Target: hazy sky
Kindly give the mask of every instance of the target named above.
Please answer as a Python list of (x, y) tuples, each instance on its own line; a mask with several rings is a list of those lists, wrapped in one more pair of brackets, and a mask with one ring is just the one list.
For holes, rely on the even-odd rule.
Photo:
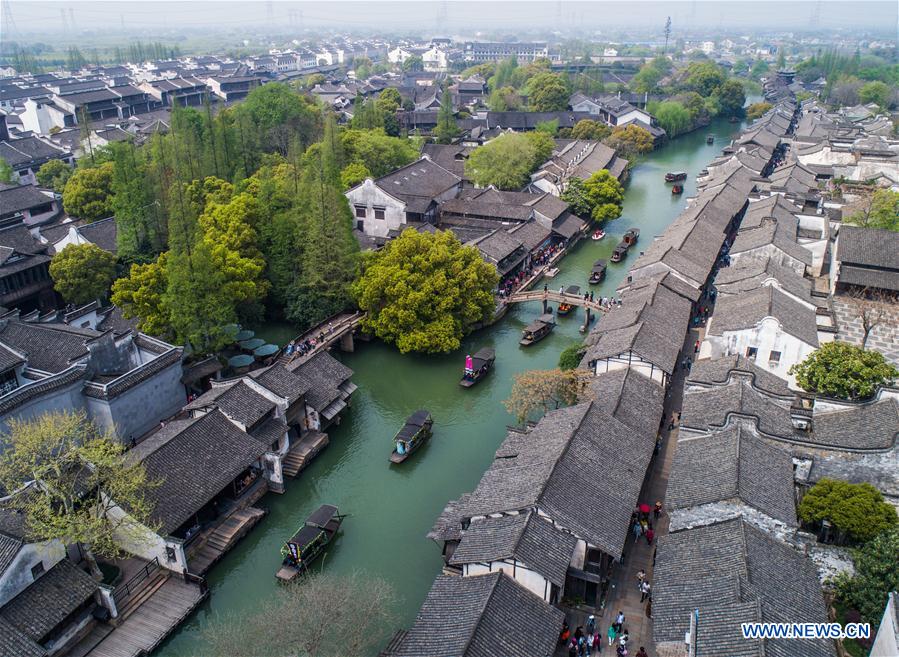
[(816, 15), (820, 29), (869, 28), (896, 35), (898, 1), (844, 1), (798, 0), (786, 2), (751, 2), (733, 0), (652, 2), (576, 2), (568, 1), (528, 2), (501, 0), (475, 2), (404, 0), (381, 1), (339, 0), (304, 2), (245, 0), (238, 2), (214, 0), (107, 0), (103, 1), (3, 0), (2, 30), (0, 38), (14, 38), (27, 34), (54, 34), (66, 29), (70, 35), (90, 31), (141, 33), (147, 30), (157, 33), (208, 28), (238, 30), (243, 26), (263, 27), (275, 31), (309, 28), (357, 31), (444, 33), (470, 35), (481, 29), (515, 32), (531, 29), (557, 29), (565, 31), (582, 28), (662, 26), (667, 15), (672, 17), (675, 29), (706, 27), (766, 26), (770, 29), (806, 31)]

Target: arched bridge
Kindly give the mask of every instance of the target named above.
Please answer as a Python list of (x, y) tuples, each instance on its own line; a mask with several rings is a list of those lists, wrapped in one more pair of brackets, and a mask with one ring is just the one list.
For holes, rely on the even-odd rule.
[(583, 307), (599, 313), (605, 312), (605, 309), (598, 300), (585, 299), (582, 295), (574, 295), (556, 291), (548, 290), (531, 290), (517, 292), (504, 299), (504, 303), (519, 303), (537, 301), (542, 301), (544, 305), (544, 311), (546, 311), (548, 302), (565, 303), (574, 306)]

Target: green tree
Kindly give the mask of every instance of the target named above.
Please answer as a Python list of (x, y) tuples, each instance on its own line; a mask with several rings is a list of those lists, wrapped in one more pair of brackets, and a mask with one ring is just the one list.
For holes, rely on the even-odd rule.
[(525, 138), (529, 141), (534, 148), (534, 155), (531, 170), (535, 170), (550, 158), (555, 147), (555, 142), (551, 135), (546, 132), (538, 130), (535, 130), (524, 134)]
[(523, 102), (520, 96), (514, 88), (510, 86), (504, 86), (491, 92), (487, 101), (487, 105), (490, 110), (495, 112), (516, 111), (522, 108)]
[(328, 116), (321, 147), (311, 154), (298, 201), (298, 223), (303, 229), (301, 233), (305, 244), (301, 270), (288, 289), (287, 317), (302, 326), (310, 325), (349, 307), (352, 302), (351, 285), (358, 275), (359, 245), (352, 232), (353, 222), (352, 213), (341, 186), (335, 153), (339, 143), (334, 116)]
[(894, 192), (888, 189), (878, 189), (871, 194), (865, 207), (861, 210), (855, 212), (845, 219), (846, 222), (858, 226), (895, 231), (899, 231), (899, 192)]
[(112, 286), (111, 302), (120, 308), (125, 318), (137, 318), (139, 331), (158, 336), (174, 337), (169, 321), (170, 311), (165, 300), (167, 281), (167, 267), (168, 253), (162, 253), (155, 261), (145, 264), (132, 264), (129, 274), (116, 280)]
[(770, 71), (770, 67), (768, 63), (764, 60), (761, 59), (754, 62), (750, 70), (750, 77), (756, 80), (758, 80), (765, 75)]
[(571, 211), (581, 217), (587, 217), (591, 214), (593, 207), (587, 195), (584, 185), (584, 181), (579, 178), (571, 178), (568, 182), (560, 197), (564, 201), (569, 204)]
[(878, 387), (890, 383), (899, 376), (899, 370), (888, 362), (880, 352), (867, 350), (847, 343), (837, 341), (824, 344), (800, 363), (793, 365), (788, 372), (795, 376), (797, 384), (804, 390), (829, 397), (853, 400), (860, 400), (872, 397)]
[(140, 258), (148, 258), (161, 249), (165, 238), (159, 219), (159, 208), (151, 188), (146, 183), (149, 172), (141, 154), (131, 142), (113, 143), (114, 158), (113, 162), (112, 199), (111, 204), (116, 224), (117, 253), (125, 262)]
[(611, 134), (611, 128), (604, 123), (598, 121), (587, 119), (580, 119), (573, 128), (570, 135), (572, 139), (577, 139), (601, 141)]
[[(320, 133), (320, 114), (312, 102), (281, 83), (269, 83), (258, 87), (249, 93), (245, 100), (234, 108), (239, 122), (246, 118), (245, 127), (253, 127), (246, 131), (255, 135), (259, 148), (265, 151), (276, 151), (283, 155), (287, 155), (292, 138), (298, 137), (302, 145), (306, 146), (314, 142)], [(249, 139), (251, 134), (244, 134), (245, 138)]]
[(580, 344), (572, 344), (561, 352), (559, 357), (558, 366), (560, 370), (565, 371), (572, 370), (578, 367), (583, 356), (583, 346)]
[[(281, 587), (249, 613), (232, 614), (214, 619), (203, 631), (203, 637), (210, 657), (257, 657), (261, 655), (289, 655), (293, 657), (341, 657), (345, 655), (373, 654), (387, 639), (385, 629), (393, 626), (397, 600), (390, 582), (356, 572), (346, 575), (339, 575), (317, 570), (304, 576), (301, 581)], [(245, 640), (252, 635), (253, 641)]]
[(854, 551), (853, 558), (855, 571), (853, 575), (844, 572), (834, 581), (838, 600), (857, 610), (861, 616), (861, 620), (875, 627), (881, 622), (890, 592), (899, 590), (899, 527), (895, 526), (883, 532)]
[(222, 290), (235, 305), (241, 320), (245, 322), (261, 319), (262, 307), (271, 285), (264, 277), (266, 263), (259, 248), (256, 228), (262, 221), (259, 203), (250, 193), (234, 195), (227, 203), (208, 202), (198, 221), (202, 235), (201, 239), (209, 253), (214, 267), (222, 276), (223, 286)]
[(613, 129), (609, 137), (604, 140), (605, 144), (616, 149), (617, 152), (623, 156), (629, 158), (652, 151), (654, 144), (653, 136), (649, 131), (633, 123), (622, 127), (620, 126)]
[(770, 110), (774, 106), (770, 103), (764, 102), (750, 104), (746, 111), (746, 116), (751, 122), (759, 118)]
[(77, 245), (73, 244), (67, 245), (63, 250), (53, 256), (49, 268), (49, 272), (54, 282), (54, 287), (67, 302), (81, 305), (106, 296), (115, 277), (116, 271), (116, 256), (91, 243)]
[(463, 246), (450, 231), (439, 231), (433, 234), (408, 229), (380, 251), (368, 254), (361, 277), (352, 287), (360, 308), (368, 313), (364, 321), (365, 328), (384, 341), (395, 344), (401, 352), (445, 353), (458, 348), (462, 337), (479, 323), (488, 321), (495, 310), (493, 291), (499, 278), (495, 268), (484, 261), (476, 248)]
[(859, 98), (863, 104), (873, 103), (884, 109), (888, 107), (892, 91), (889, 85), (881, 81), (875, 80), (864, 84), (859, 90)]
[(91, 222), (106, 218), (113, 214), (112, 195), (112, 188), (114, 169), (112, 162), (105, 162), (96, 167), (76, 169), (67, 182), (63, 194), (63, 205), (66, 212), (75, 217)]
[(567, 109), (570, 91), (565, 80), (560, 75), (549, 73), (539, 73), (530, 79), (527, 84), (528, 94), (528, 103), (531, 110), (540, 112), (559, 111)]
[(364, 164), (360, 162), (352, 162), (342, 169), (341, 174), (341, 184), (344, 189), (349, 189), (362, 182), (373, 175)]
[(632, 79), (630, 83), (631, 89), (636, 93), (652, 93), (657, 90), (658, 84), (661, 79), (671, 71), (671, 63), (666, 57), (657, 57), (642, 66), (640, 70)]
[(416, 160), (418, 156), (418, 152), (409, 140), (389, 136), (379, 130), (361, 130), (351, 129), (342, 131), (340, 138), (341, 144), (347, 164), (354, 162), (364, 165), (373, 177), (379, 177)]
[(438, 143), (443, 144), (447, 144), (451, 143), (453, 139), (459, 135), (460, 131), (456, 122), (455, 114), (453, 108), (452, 96), (448, 87), (443, 92), (437, 117), (437, 124), (434, 130), (434, 136)]
[(13, 169), (4, 158), (0, 157), (0, 183), (4, 183), (9, 184), (13, 183), (15, 179), (15, 173)]
[(723, 83), (717, 90), (715, 95), (721, 110), (721, 114), (728, 117), (735, 116), (742, 116), (744, 111), (743, 107), (746, 99), (743, 86), (738, 80), (730, 79)]
[(480, 187), (492, 185), (505, 190), (517, 190), (525, 185), (536, 165), (537, 151), (531, 139), (521, 133), (505, 133), (473, 151), (464, 165), (466, 176)]
[(42, 165), (36, 174), (37, 180), (40, 186), (51, 189), (57, 193), (62, 194), (65, 187), (66, 183), (73, 173), (73, 167), (61, 160), (53, 159)]
[(623, 185), (604, 168), (593, 173), (583, 184), (584, 193), (590, 208), (591, 217), (596, 221), (601, 222), (617, 218), (621, 213), (624, 196)]
[(667, 101), (654, 105), (650, 111), (655, 116), (670, 138), (691, 130), (693, 121), (690, 113), (681, 103), (674, 101)]
[(54, 412), (41, 415), (29, 422), (14, 418), (7, 419), (8, 429), (0, 439), (0, 487), (7, 491), (15, 491), (31, 481), (27, 492), (9, 496), (5, 504), (22, 514), (31, 537), (38, 541), (60, 540), (64, 544), (79, 544), (95, 578), (103, 579), (96, 561), (97, 556), (111, 558), (121, 555), (116, 538), (130, 534), (132, 525), (111, 512), (117, 506), (126, 509), (131, 519), (153, 528), (150, 516), (152, 509), (145, 494), (153, 485), (139, 460), (126, 458), (124, 446), (111, 435), (97, 429), (82, 413)]
[(501, 61), (495, 65), (495, 72), (492, 76), (488, 76), (488, 85), (491, 91), (495, 91), (504, 87), (510, 86), (513, 81), (513, 76), (518, 66), (517, 59), (513, 57)]
[(721, 68), (712, 62), (708, 61), (697, 61), (688, 65), (684, 84), (687, 90), (695, 91), (704, 97), (712, 96), (726, 81), (726, 77)]
[(402, 70), (406, 72), (420, 72), (424, 70), (424, 65), (422, 57), (415, 55), (406, 59), (402, 64)]
[(804, 522), (818, 526), (826, 519), (842, 535), (857, 543), (864, 543), (897, 524), (897, 513), (895, 508), (883, 499), (882, 495), (875, 487), (868, 483), (853, 484), (845, 481), (822, 478), (804, 494), (798, 509), (799, 518)]

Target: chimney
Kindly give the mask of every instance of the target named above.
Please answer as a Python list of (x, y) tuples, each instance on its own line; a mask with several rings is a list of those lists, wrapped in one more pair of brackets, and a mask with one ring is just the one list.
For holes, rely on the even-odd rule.
[(790, 408), (790, 416), (792, 424), (795, 430), (806, 432), (811, 432), (813, 424), (813, 414), (814, 398), (810, 397), (804, 397), (797, 394)]

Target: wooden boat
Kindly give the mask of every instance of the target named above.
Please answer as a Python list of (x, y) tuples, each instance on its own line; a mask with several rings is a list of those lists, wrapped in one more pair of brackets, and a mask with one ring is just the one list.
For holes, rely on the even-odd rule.
[(404, 425), (394, 438), (394, 449), (390, 457), (392, 463), (402, 463), (414, 452), (431, 437), (433, 421), (430, 413), (426, 410), (418, 410), (409, 417)]
[(321, 506), (307, 518), (304, 524), (292, 538), (282, 547), (281, 551), (283, 558), (282, 564), (275, 576), (280, 580), (286, 582), (291, 580), (299, 574), (305, 572), (313, 561), (323, 553), (325, 549), (333, 540), (345, 516), (340, 514), (336, 506), (326, 504)]
[(544, 272), (544, 276), (548, 278), (554, 278), (559, 272), (559, 268), (552, 267), (554, 268), (549, 268)]
[(589, 283), (594, 285), (600, 283), (604, 280), (606, 273), (606, 261), (602, 259), (598, 259), (593, 265), (589, 279)]
[(684, 190), (682, 185), (676, 184), (672, 187), (672, 192), (671, 190), (672, 195), (678, 195), (682, 194)]
[(519, 345), (526, 346), (532, 345), (542, 339), (551, 332), (555, 325), (553, 315), (548, 313), (541, 316), (523, 329), (523, 335)]
[(625, 257), (628, 251), (629, 245), (622, 240), (615, 248), (612, 253), (609, 260), (613, 263), (617, 263), (622, 261)]
[(675, 172), (669, 172), (665, 174), (665, 182), (676, 182), (684, 180), (687, 178), (687, 173), (684, 171), (679, 171)]
[[(559, 305), (557, 313), (560, 316), (565, 316), (570, 313), (574, 306), (568, 303), (562, 302)], [(564, 291), (566, 295), (580, 296), (580, 287), (577, 285), (569, 285)]]
[(628, 247), (635, 245), (638, 240), (640, 232), (639, 228), (631, 228), (623, 235), (622, 242), (627, 244)]
[(599, 229), (593, 232), (591, 240), (598, 241), (605, 237), (605, 233), (603, 230)]
[(491, 371), (495, 360), (495, 352), (492, 348), (480, 348), (473, 356), (467, 356), (464, 371), (463, 377), (460, 382), (460, 385), (467, 388), (474, 385)]
[(715, 139), (714, 136), (715, 135), (708, 135), (706, 139), (706, 143), (712, 145), (710, 144), (714, 144)]

